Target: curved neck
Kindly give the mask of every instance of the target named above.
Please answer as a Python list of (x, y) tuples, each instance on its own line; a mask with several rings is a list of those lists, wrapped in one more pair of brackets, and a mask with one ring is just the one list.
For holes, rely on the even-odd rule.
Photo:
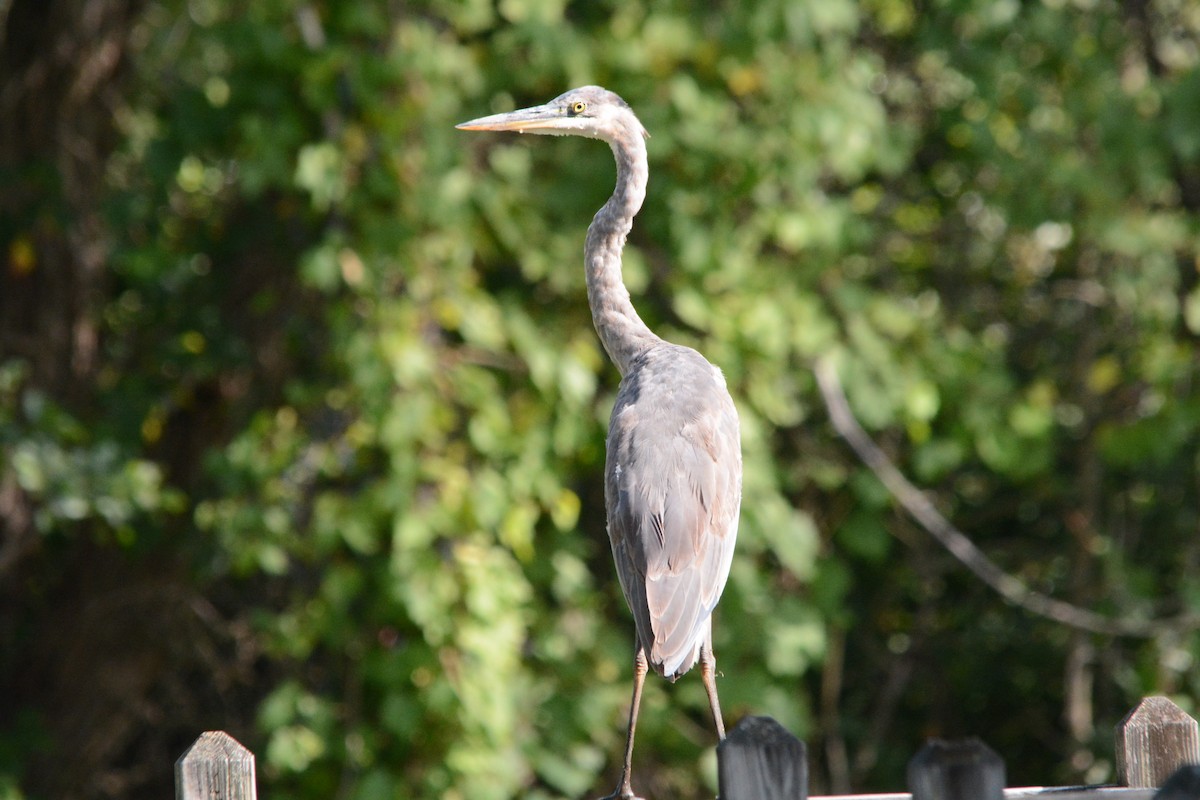
[(619, 140), (611, 142), (617, 168), (616, 187), (611, 197), (597, 213), (588, 229), (585, 248), (585, 261), (588, 297), (594, 324), (602, 344), (622, 375), (626, 374), (634, 358), (647, 348), (662, 341), (641, 319), (634, 308), (622, 279), (622, 252), (635, 215), (640, 208), (645, 197), (648, 172), (645, 143), (639, 125), (637, 131), (630, 131)]

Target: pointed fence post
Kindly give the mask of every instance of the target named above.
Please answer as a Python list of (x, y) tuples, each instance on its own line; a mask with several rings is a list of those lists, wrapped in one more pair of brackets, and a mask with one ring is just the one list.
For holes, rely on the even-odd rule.
[(978, 738), (972, 738), (949, 741), (932, 739), (910, 760), (907, 771), (909, 787), (913, 800), (1004, 800), (1005, 766), (999, 755)]
[(255, 763), (254, 755), (230, 735), (222, 731), (210, 731), (202, 734), (196, 741), (175, 763), (176, 800), (256, 800)]
[(719, 794), (720, 800), (806, 800), (808, 796), (808, 783), (806, 746), (775, 720), (767, 716), (745, 717), (717, 747)]
[(1121, 785), (1131, 787), (1161, 787), (1169, 777), (1183, 765), (1200, 763), (1200, 732), (1197, 722), (1167, 697), (1153, 696), (1144, 699), (1116, 728), (1116, 755), (1118, 778)]

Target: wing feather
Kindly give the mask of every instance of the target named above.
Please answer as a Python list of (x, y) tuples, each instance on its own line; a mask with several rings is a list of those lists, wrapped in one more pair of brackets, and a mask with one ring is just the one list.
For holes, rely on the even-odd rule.
[(737, 415), (719, 372), (693, 350), (666, 344), (645, 353), (627, 373), (619, 391), (610, 426), (606, 470), (606, 499), (610, 540), (621, 585), (635, 618), (639, 639), (654, 669), (672, 679), (691, 668), (711, 627), (710, 618), (727, 580), (736, 536), (741, 487), (741, 459)]

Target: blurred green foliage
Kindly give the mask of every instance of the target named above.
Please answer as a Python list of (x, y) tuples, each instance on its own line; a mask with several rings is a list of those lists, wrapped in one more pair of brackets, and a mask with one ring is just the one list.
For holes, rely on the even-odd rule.
[[(269, 671), (251, 733), (265, 794), (306, 798), (551, 798), (607, 791), (622, 745), (633, 630), (609, 562), (601, 490), (604, 431), (618, 380), (590, 329), (580, 257), (585, 226), (612, 188), (611, 153), (595, 142), (458, 134), (454, 122), (547, 99), (572, 86), (600, 82), (629, 99), (650, 132), (650, 194), (631, 236), (625, 275), (641, 313), (664, 337), (696, 346), (724, 369), (742, 414), (746, 472), (740, 547), (715, 631), (727, 717), (769, 713), (813, 744), (814, 775), (826, 785), (896, 790), (922, 735), (978, 732), (1006, 757), (1014, 784), (1108, 778), (1110, 726), (1145, 692), (1200, 696), (1195, 633), (1113, 643), (1074, 633), (1003, 605), (908, 521), (829, 429), (808, 367), (820, 355), (836, 357), (854, 410), (906, 471), (1005, 568), (1040, 590), (1104, 612), (1156, 616), (1200, 608), (1200, 359), (1200, 17), (1188, 2), (781, 0), (700, 9), (678, 2), (571, 3), (541, 0), (324, 3), (151, 0), (134, 28), (136, 83), (117, 116), (121, 143), (107, 164), (111, 289), (103, 308), (104, 354), (94, 408), (82, 415), (26, 384), (19, 362), (0, 369), (0, 438), (6, 470), (36, 502), (43, 536), (85, 535), (132, 553), (150, 540), (186, 559), (199, 587), (231, 587)], [(698, 680), (648, 690), (635, 758), (635, 785), (653, 797), (712, 795), (716, 775)], [(1084, 679), (1096, 714), (1080, 729), (1065, 721)]]

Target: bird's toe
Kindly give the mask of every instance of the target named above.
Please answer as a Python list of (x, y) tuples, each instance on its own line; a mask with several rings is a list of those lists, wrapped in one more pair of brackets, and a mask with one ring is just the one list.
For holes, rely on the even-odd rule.
[(615, 792), (598, 800), (645, 800), (634, 794), (630, 785), (621, 785)]

